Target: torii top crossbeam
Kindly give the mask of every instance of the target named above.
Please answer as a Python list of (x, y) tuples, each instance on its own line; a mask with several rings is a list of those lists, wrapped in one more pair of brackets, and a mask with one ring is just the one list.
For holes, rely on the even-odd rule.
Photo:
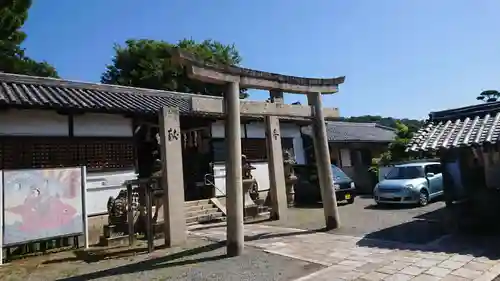
[[(205, 63), (199, 61), (190, 54), (175, 48), (172, 52), (172, 59), (185, 67), (190, 78), (216, 84), (225, 84), (233, 82), (238, 82), (240, 87), (265, 90), (268, 90), (275, 93), (281, 93), (308, 94), (312, 93), (319, 94), (332, 94), (338, 92), (338, 85), (344, 82), (345, 77), (329, 78), (324, 79), (314, 78), (307, 78), (283, 75), (255, 70), (233, 66), (209, 64)], [(240, 103), (240, 108), (241, 114), (255, 114), (266, 115), (308, 117), (310, 118), (314, 115), (310, 106), (296, 105), (291, 105), (268, 103), (245, 101)], [(192, 111), (217, 112), (223, 112), (223, 103), (219, 100), (208, 101), (204, 99), (199, 101), (193, 100)], [(337, 108), (324, 109), (324, 114), (326, 118), (339, 116)]]

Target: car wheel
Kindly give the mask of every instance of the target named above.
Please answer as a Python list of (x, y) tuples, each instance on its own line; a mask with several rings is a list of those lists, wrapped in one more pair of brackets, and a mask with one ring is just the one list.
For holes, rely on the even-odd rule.
[(424, 189), (423, 188), (420, 192), (419, 199), (419, 205), (422, 206), (426, 206), (429, 202), (429, 196), (428, 192)]

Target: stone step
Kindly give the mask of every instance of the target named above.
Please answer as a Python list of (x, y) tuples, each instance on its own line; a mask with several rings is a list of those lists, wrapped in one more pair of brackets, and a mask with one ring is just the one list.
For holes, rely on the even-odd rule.
[(202, 199), (204, 200), (187, 201), (185, 203), (185, 207), (189, 207), (203, 205), (211, 205), (210, 199)]
[(185, 206), (185, 212), (196, 211), (207, 209), (215, 208), (213, 204), (203, 204), (203, 205)]
[(221, 212), (215, 212), (217, 213), (203, 214), (203, 215), (187, 217), (186, 220), (186, 222), (187, 224), (195, 222), (201, 223), (219, 219), (219, 218), (223, 217), (223, 213)]
[(220, 211), (219, 210), (218, 208), (211, 207), (213, 208), (209, 208), (198, 210), (187, 211), (186, 213), (186, 217), (191, 217), (198, 216), (206, 214), (216, 213)]

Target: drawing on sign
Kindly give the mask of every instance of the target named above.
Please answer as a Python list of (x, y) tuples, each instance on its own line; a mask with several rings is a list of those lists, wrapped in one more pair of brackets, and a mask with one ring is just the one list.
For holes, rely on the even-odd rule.
[(169, 142), (174, 140), (178, 140), (179, 136), (179, 132), (175, 129), (170, 128), (170, 130), (169, 128), (167, 132), (168, 138), (168, 140)]
[(4, 245), (8, 245), (84, 232), (82, 216), (83, 211), (82, 200), (82, 187), (81, 168), (67, 168), (63, 169), (48, 169), (30, 170), (4, 171)]
[(277, 140), (279, 136), (279, 133), (277, 129), (274, 129), (273, 132), (273, 136), (275, 140)]

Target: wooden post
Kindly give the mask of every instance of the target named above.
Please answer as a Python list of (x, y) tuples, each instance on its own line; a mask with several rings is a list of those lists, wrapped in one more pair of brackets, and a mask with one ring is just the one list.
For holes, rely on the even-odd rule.
[(150, 181), (143, 187), (145, 187), (145, 191), (146, 211), (146, 233), (147, 241), (148, 253), (149, 253), (153, 252), (154, 248), (153, 234), (152, 217), (152, 193), (152, 182)]
[(132, 204), (132, 196), (133, 189), (131, 183), (127, 184), (127, 207), (128, 205), (127, 212), (128, 232), (129, 241), (129, 245), (132, 246), (134, 242), (135, 235), (134, 226), (134, 218)]

